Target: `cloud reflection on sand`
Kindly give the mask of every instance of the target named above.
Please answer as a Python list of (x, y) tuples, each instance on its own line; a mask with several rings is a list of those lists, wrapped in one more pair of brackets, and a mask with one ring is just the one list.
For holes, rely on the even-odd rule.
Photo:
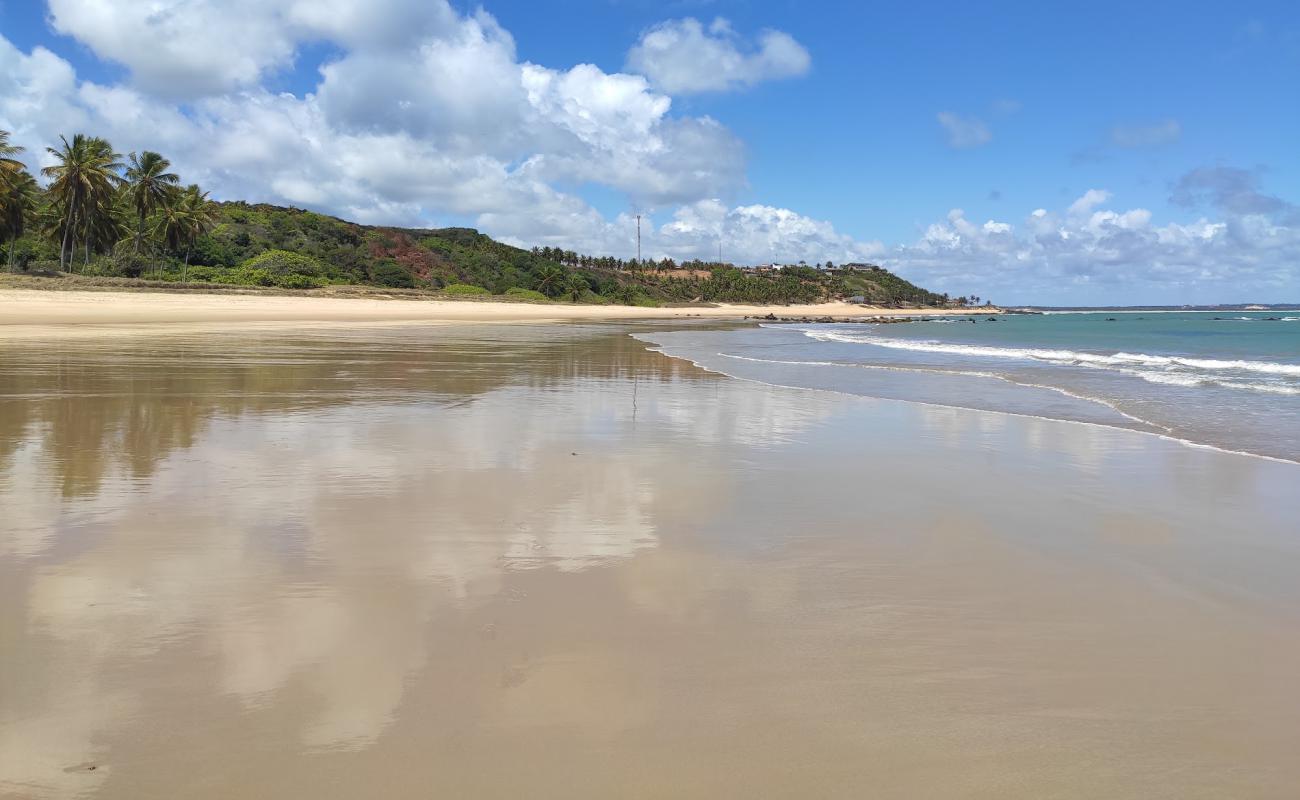
[[(23, 593), (9, 613), (46, 668), (22, 677), (25, 704), (0, 703), (0, 785), (70, 791), (106, 780), (112, 769), (64, 773), (64, 767), (98, 759), (101, 732), (127, 724), (150, 700), (151, 689), (124, 673), (153, 674), (183, 656), (186, 668), (211, 673), (219, 690), (253, 714), (289, 702), (304, 747), (366, 748), (392, 723), (412, 672), (440, 655), (429, 626), (510, 592), (508, 573), (545, 568), (568, 574), (625, 560), (658, 546), (658, 517), (691, 518), (728, 499), (727, 479), (706, 458), (682, 461), (663, 437), (761, 444), (789, 437), (818, 417), (787, 394), (748, 392), (701, 373), (698, 379), (718, 385), (710, 405), (693, 409), (667, 383), (681, 366), (624, 337), (619, 342), (642, 373), (635, 408), (626, 394), (629, 383), (610, 384), (601, 376), (573, 377), (587, 386), (572, 392), (525, 392), (504, 383), (476, 394), (473, 404), (375, 401), (357, 395), (320, 407), (264, 408), (253, 414), (212, 412), (194, 422), (195, 440), (150, 456), (148, 479), (137, 479), (130, 447), (139, 437), (98, 436), (85, 442), (106, 452), (77, 454), (78, 464), (96, 463), (93, 486), (68, 495), (60, 472), (70, 460), (50, 451), (51, 427), (30, 423), (11, 450), (3, 482), (7, 514), (0, 551), (19, 570), (12, 587)], [(562, 373), (582, 372), (560, 360)]]

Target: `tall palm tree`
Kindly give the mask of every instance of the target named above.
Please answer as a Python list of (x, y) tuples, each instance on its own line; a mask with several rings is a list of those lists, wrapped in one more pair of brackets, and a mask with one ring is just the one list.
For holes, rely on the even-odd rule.
[(62, 148), (47, 148), (47, 152), (54, 157), (57, 163), (42, 170), (42, 174), (52, 179), (48, 189), (51, 197), (58, 206), (61, 217), (61, 238), (60, 265), (63, 269), (71, 260), (71, 248), (76, 246), (75, 231), (80, 230), (88, 263), (90, 246), (96, 225), (103, 225), (103, 216), (112, 212), (114, 190), (122, 182), (120, 157), (105, 139), (76, 134), (71, 142), (61, 136)]
[(39, 188), (35, 180), (28, 172), (24, 163), (13, 157), (26, 149), (9, 143), (10, 131), (0, 130), (0, 242), (9, 241), (7, 265), (11, 272), (14, 265), (17, 240), (24, 234), (28, 218), (35, 213)]
[(176, 174), (167, 171), (172, 164), (158, 152), (144, 151), (141, 155), (131, 152), (125, 174), (128, 195), (137, 215), (137, 224), (134, 246), (135, 252), (139, 253), (145, 230), (146, 219), (153, 211), (166, 202), (180, 179)]
[(15, 260), (16, 242), (24, 234), (28, 217), (34, 214), (39, 188), (34, 178), (25, 170), (12, 170), (6, 167), (0, 167), (0, 242), (9, 241), (7, 264), (9, 270), (13, 271)]
[(185, 252), (183, 280), (187, 279), (188, 263), (194, 243), (216, 225), (218, 213), (216, 204), (208, 199), (208, 193), (203, 191), (196, 185), (191, 185), (182, 191), (173, 191), (168, 201), (160, 208), (155, 232), (163, 242), (166, 248), (176, 253)]
[(186, 251), (182, 281), (187, 280), (188, 266), (193, 245), (203, 236), (216, 227), (219, 216), (218, 205), (209, 199), (208, 192), (202, 191), (198, 185), (190, 184), (182, 194), (182, 202), (189, 220), (187, 230)]

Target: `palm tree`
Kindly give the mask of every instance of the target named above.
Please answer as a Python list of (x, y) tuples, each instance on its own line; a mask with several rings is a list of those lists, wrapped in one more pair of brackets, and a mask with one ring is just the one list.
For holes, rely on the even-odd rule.
[(590, 288), (587, 281), (583, 277), (577, 273), (570, 273), (565, 282), (564, 289), (571, 297), (574, 302), (578, 302), (581, 298), (582, 294)]
[(13, 271), (15, 260), (16, 242), (24, 234), (27, 218), (34, 213), (39, 189), (35, 179), (25, 170), (12, 170), (5, 166), (0, 168), (0, 242), (7, 240), (9, 244), (7, 264), (9, 270)]
[(24, 151), (23, 147), (9, 144), (10, 131), (0, 130), (0, 170), (6, 171), (20, 171), (25, 169), (25, 165), (20, 161), (12, 157)]
[(219, 213), (217, 205), (209, 199), (208, 192), (202, 191), (198, 185), (192, 183), (183, 193), (182, 200), (188, 219), (185, 260), (182, 280), (187, 280), (188, 266), (192, 248), (198, 239), (210, 232), (217, 224)]
[(134, 246), (135, 252), (139, 253), (141, 243), (145, 235), (145, 220), (152, 212), (167, 201), (179, 181), (179, 176), (167, 171), (171, 165), (168, 160), (155, 151), (144, 151), (141, 155), (131, 152), (125, 174), (128, 194), (137, 216), (137, 224)]
[(186, 246), (189, 235), (190, 219), (182, 192), (177, 192), (158, 210), (154, 233), (161, 241), (166, 249), (175, 253), (181, 252)]
[(208, 199), (208, 193), (203, 191), (196, 185), (191, 185), (182, 191), (172, 191), (167, 202), (160, 208), (155, 232), (162, 240), (166, 248), (177, 253), (185, 251), (183, 280), (187, 279), (188, 263), (194, 243), (216, 225), (218, 214), (217, 205)]
[(555, 297), (563, 293), (567, 272), (561, 267), (553, 265), (547, 265), (539, 269), (536, 274), (536, 290), (550, 297)]
[(76, 134), (71, 142), (61, 136), (62, 149), (46, 148), (58, 163), (42, 170), (42, 174), (53, 179), (48, 188), (49, 194), (60, 210), (61, 234), (60, 267), (64, 268), (71, 260), (70, 246), (75, 249), (74, 231), (80, 226), (88, 264), (91, 236), (97, 224), (103, 225), (103, 216), (112, 213), (112, 200), (115, 188), (123, 181), (118, 172), (122, 167), (119, 156), (105, 139)]

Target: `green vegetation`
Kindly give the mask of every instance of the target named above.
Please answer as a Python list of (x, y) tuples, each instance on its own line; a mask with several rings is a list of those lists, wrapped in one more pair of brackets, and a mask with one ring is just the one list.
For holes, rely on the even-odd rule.
[(78, 134), (47, 150), (56, 162), (41, 172), (50, 181), (43, 190), (18, 159), (7, 133), (0, 131), (0, 244), (7, 246), (6, 262), (11, 271), (72, 272), (96, 276), (308, 290), (335, 285), (365, 285), (399, 289), (422, 289), (455, 296), (503, 295), (522, 300), (657, 306), (664, 303), (729, 302), (764, 304), (808, 303), (859, 295), (877, 303), (941, 305), (947, 297), (925, 291), (880, 268), (834, 273), (802, 266), (766, 271), (743, 270), (723, 263), (626, 260), (584, 255), (558, 248), (519, 249), (467, 228), (417, 229), (365, 226), (304, 210), (240, 202), (215, 203), (197, 186), (182, 187), (168, 160), (156, 152), (130, 153), (125, 160), (104, 139)]
[(542, 302), (549, 301), (547, 297), (541, 293), (531, 289), (527, 289), (520, 287), (512, 287), (505, 292), (504, 295), (515, 299), (537, 302)]
[(921, 288), (882, 268), (869, 265), (863, 265), (857, 269), (841, 269), (836, 276), (842, 287), (842, 292), (846, 297), (863, 296), (868, 303), (883, 304), (906, 303), (916, 305), (936, 306), (949, 304), (949, 297), (945, 294), (938, 294)]

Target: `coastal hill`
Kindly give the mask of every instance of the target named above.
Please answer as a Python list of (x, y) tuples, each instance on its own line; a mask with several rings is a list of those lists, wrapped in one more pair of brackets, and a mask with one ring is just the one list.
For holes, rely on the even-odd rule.
[(882, 305), (937, 307), (968, 304), (976, 298), (950, 298), (925, 290), (873, 265), (818, 269), (805, 264), (740, 268), (724, 263), (625, 260), (548, 247), (527, 250), (502, 243), (469, 228), (415, 229), (363, 225), (300, 209), (241, 202), (214, 202), (199, 185), (183, 186), (170, 161), (155, 151), (120, 153), (104, 138), (77, 133), (46, 149), (55, 162), (40, 172), (49, 182), (43, 186), (18, 157), (25, 149), (9, 143), (9, 132), (0, 130), (0, 238), (9, 272), (30, 272), (129, 282), (144, 278), (155, 284), (199, 284), (309, 290), (332, 286), (366, 286), (438, 292), (445, 295), (503, 295), (528, 300), (658, 306), (667, 303), (720, 302), (759, 304), (805, 304), (845, 298)]
[[(556, 248), (523, 249), (507, 245), (470, 228), (415, 229), (364, 225), (301, 209), (240, 202), (211, 203), (212, 219), (205, 234), (136, 252), (126, 237), (113, 247), (72, 260), (68, 270), (76, 274), (192, 284), (198, 283), (307, 289), (337, 285), (353, 285), (432, 290), (453, 296), (504, 295), (521, 299), (649, 305), (692, 302), (811, 303), (850, 297), (878, 305), (939, 307), (951, 304), (947, 296), (925, 290), (879, 267), (865, 265), (829, 270), (797, 265), (780, 268), (752, 269), (710, 262), (637, 261), (585, 255)], [(31, 231), (17, 241), (14, 271), (57, 271), (59, 249), (56, 241)]]

